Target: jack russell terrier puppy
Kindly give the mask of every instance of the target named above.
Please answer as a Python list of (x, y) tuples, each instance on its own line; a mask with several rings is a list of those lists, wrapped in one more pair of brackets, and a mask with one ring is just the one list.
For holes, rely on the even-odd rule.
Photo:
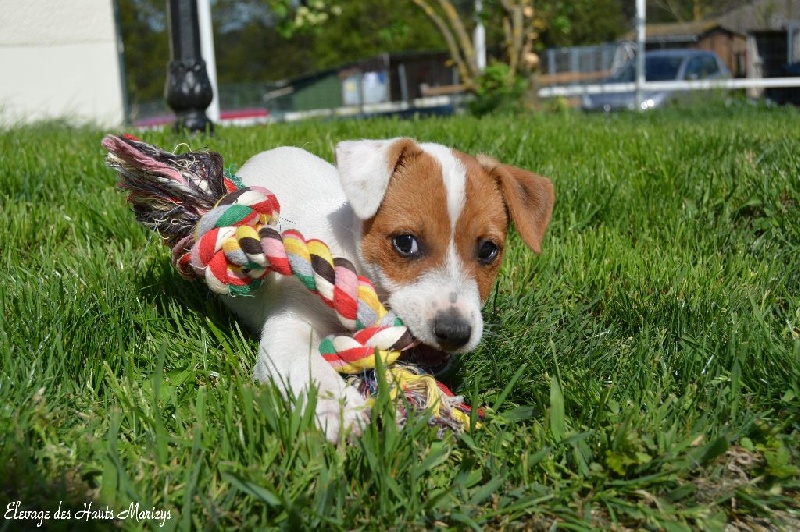
[[(500, 163), (484, 155), (474, 157), (438, 144), (418, 143), (406, 137), (386, 140), (344, 141), (336, 146), (337, 167), (299, 148), (280, 147), (253, 157), (236, 172), (247, 186), (262, 186), (273, 192), (281, 201), (280, 230), (294, 228), (307, 237), (326, 241), (334, 256), (347, 258), (374, 283), (382, 302), (396, 313), (419, 341), (435, 350), (457, 355), (474, 349), (481, 339), (483, 326), (481, 307), (488, 297), (501, 264), (508, 227), (512, 220), (523, 241), (538, 254), (554, 205), (554, 188), (549, 180), (531, 172)], [(226, 297), (226, 302), (250, 327), (262, 331), (254, 378), (259, 381), (273, 380), (281, 389), (301, 395), (313, 384), (319, 388), (316, 421), (329, 440), (336, 441), (342, 431), (361, 428), (369, 418), (364, 398), (322, 358), (317, 347), (325, 336), (343, 331), (334, 311), (324, 305), (294, 277), (270, 276), (253, 298)]]

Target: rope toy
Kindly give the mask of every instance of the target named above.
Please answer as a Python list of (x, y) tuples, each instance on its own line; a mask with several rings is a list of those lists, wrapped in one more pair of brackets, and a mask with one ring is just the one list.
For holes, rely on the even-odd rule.
[[(190, 152), (179, 155), (171, 154), (128, 135), (107, 135), (101, 143), (108, 150), (107, 164), (120, 174), (119, 187), (127, 192), (137, 220), (158, 233), (172, 250), (172, 263), (186, 279), (202, 278), (214, 293), (238, 296), (252, 295), (270, 273), (296, 277), (334, 311), (345, 329), (355, 331), (352, 335), (330, 335), (321, 342), (319, 349), (323, 357), (367, 398), (377, 394), (378, 380), (375, 373), (379, 358), (402, 424), (407, 417), (404, 401), (397, 400), (401, 392), (412, 409), (431, 409), (431, 424), (458, 432), (470, 429), (470, 407), (421, 367), (423, 361), (415, 357), (413, 349), (418, 343), (399, 317), (384, 307), (370, 281), (359, 274), (347, 259), (334, 257), (325, 242), (306, 238), (296, 230), (277, 231), (274, 227), (279, 220), (280, 206), (276, 197), (264, 187), (246, 187), (233, 173), (223, 170), (222, 156), (213, 152)], [(433, 363), (443, 365), (441, 359)]]

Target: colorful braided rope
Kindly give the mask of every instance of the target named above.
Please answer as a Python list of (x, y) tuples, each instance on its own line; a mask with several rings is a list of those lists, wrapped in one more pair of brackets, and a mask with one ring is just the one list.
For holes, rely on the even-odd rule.
[(353, 336), (328, 336), (319, 347), (323, 356), (339, 373), (352, 374), (376, 367), (375, 357), (380, 356), (385, 366), (393, 364), (404, 350), (414, 346), (415, 340), (400, 319), (382, 305), (370, 280), (356, 274), (354, 266), (346, 259), (334, 257), (325, 242), (313, 239), (306, 240), (300, 232), (291, 229), (280, 233), (271, 226), (278, 221), (279, 203), (270, 191), (260, 187), (243, 187), (225, 196), (202, 218), (196, 229), (194, 246), (176, 260), (185, 274), (187, 265), (196, 276), (203, 278), (210, 289), (218, 294), (251, 295), (270, 273), (296, 277), (327, 306), (333, 309), (344, 328), (357, 331)]
[[(279, 218), (280, 206), (276, 197), (267, 189), (260, 187), (245, 187), (233, 173), (220, 171), (221, 159), (218, 155), (192, 152), (177, 157), (129, 136), (107, 136), (102, 142), (109, 152), (107, 163), (121, 174), (120, 188), (126, 189), (138, 220), (160, 233), (173, 251), (173, 264), (185, 278), (202, 278), (212, 291), (219, 294), (251, 295), (271, 273), (296, 277), (327, 306), (333, 309), (344, 328), (355, 331), (352, 335), (330, 335), (319, 346), (320, 354), (340, 373), (351, 376), (351, 380), (365, 394), (376, 393), (374, 372), (380, 358), (387, 382), (393, 383), (393, 398), (400, 389), (413, 407), (431, 409), (434, 423), (458, 431), (470, 428), (470, 408), (432, 376), (412, 366), (397, 363), (402, 353), (415, 345), (416, 341), (401, 320), (381, 303), (371, 282), (358, 274), (348, 259), (333, 257), (326, 243), (313, 239), (306, 240), (297, 230), (277, 231), (274, 227)], [(173, 226), (194, 223), (194, 234), (174, 234)], [(217, 169), (215, 181), (208, 168)]]

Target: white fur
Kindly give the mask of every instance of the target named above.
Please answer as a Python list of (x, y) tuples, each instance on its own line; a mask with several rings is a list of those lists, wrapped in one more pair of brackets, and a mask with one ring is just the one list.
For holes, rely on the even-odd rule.
[[(264, 186), (276, 195), (281, 205), (280, 230), (295, 228), (307, 238), (317, 238), (327, 243), (334, 255), (349, 259), (361, 273), (366, 272), (387, 296), (389, 304), (402, 318), (417, 338), (431, 345), (436, 345), (431, 323), (437, 312), (453, 308), (473, 325), (470, 340), (460, 351), (472, 350), (480, 339), (482, 328), (481, 306), (476, 281), (467, 277), (450, 234), (448, 259), (442, 268), (427, 273), (415, 282), (404, 286), (394, 286), (380, 271), (361, 263), (359, 245), (362, 221), (374, 215), (380, 205), (391, 176), (386, 154), (393, 140), (340, 142), (336, 150), (339, 169), (300, 148), (279, 148), (264, 152), (250, 159), (237, 173), (247, 186)], [(295, 278), (283, 278), (273, 274), (254, 297), (227, 297), (226, 302), (249, 326), (262, 331), (254, 378), (259, 381), (272, 380), (288, 393), (305, 394), (313, 383), (320, 391), (316, 412), (317, 421), (330, 440), (336, 441), (343, 429), (360, 429), (369, 419), (365, 401), (355, 389), (347, 385), (317, 351), (321, 338), (342, 329), (333, 311), (324, 305)], [(447, 192), (447, 210), (453, 227), (464, 205), (465, 170), (448, 148), (426, 143), (423, 149), (441, 161)]]
[[(273, 273), (262, 288), (252, 297), (227, 297), (226, 302), (249, 326), (262, 331), (254, 378), (262, 382), (270, 379), (283, 389), (298, 395), (306, 394), (312, 382), (320, 389), (316, 413), (318, 423), (331, 441), (337, 441), (342, 426), (357, 429), (369, 419), (365, 401), (357, 390), (346, 386), (340, 375), (319, 355), (318, 346), (323, 337), (342, 330), (334, 312), (324, 305), (295, 278), (285, 278)], [(281, 205), (280, 230), (297, 229), (307, 238), (317, 238), (327, 243), (333, 254), (357, 262), (353, 233), (354, 215), (347, 202), (335, 166), (299, 148), (283, 147), (264, 152), (251, 159), (236, 172), (247, 186), (264, 186), (275, 194)]]
[(386, 151), (396, 139), (382, 140), (343, 141), (338, 144), (336, 150), (336, 157), (341, 179), (341, 185), (356, 215), (363, 220), (370, 218), (376, 213), (381, 203), (390, 180), (391, 174), (386, 155)]
[(454, 352), (465, 353), (475, 348), (481, 339), (483, 324), (480, 299), (477, 282), (465, 275), (465, 269), (451, 241), (445, 263), (441, 268), (427, 272), (416, 281), (403, 286), (392, 286), (388, 296), (389, 305), (403, 319), (404, 323), (413, 331), (416, 338), (428, 345), (436, 345), (437, 341), (431, 324), (438, 313), (453, 309), (471, 325), (471, 335), (467, 344)]
[(446, 192), (447, 210), (451, 226), (451, 231), (454, 232), (457, 221), (463, 209), (466, 197), (465, 193), (466, 181), (466, 170), (460, 160), (457, 159), (450, 148), (438, 144), (428, 143), (423, 143), (421, 146), (423, 150), (438, 160), (442, 167), (442, 177)]

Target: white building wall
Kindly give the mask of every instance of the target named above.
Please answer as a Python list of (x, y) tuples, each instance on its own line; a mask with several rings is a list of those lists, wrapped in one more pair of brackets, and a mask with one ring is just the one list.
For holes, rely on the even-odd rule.
[(65, 118), (76, 123), (91, 123), (108, 126), (121, 124), (124, 119), (124, 106), (112, 0), (0, 0), (0, 125), (54, 118)]

